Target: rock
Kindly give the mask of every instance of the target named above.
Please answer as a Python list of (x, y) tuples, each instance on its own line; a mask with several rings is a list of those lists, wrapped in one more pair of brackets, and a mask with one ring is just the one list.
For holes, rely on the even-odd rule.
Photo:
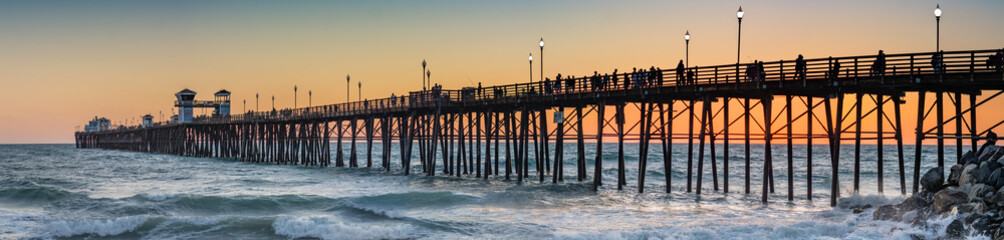
[(934, 206), (934, 210), (939, 213), (944, 212), (950, 210), (954, 206), (969, 201), (968, 194), (964, 193), (953, 187), (949, 187), (936, 193), (933, 198)]
[(990, 206), (995, 206), (999, 208), (1004, 207), (1004, 187), (1000, 187), (994, 196), (994, 200), (993, 202), (997, 204), (995, 204)]
[(985, 147), (979, 156), (977, 156), (979, 161), (981, 162), (986, 161), (998, 161), (1003, 154), (1004, 156), (1004, 149), (998, 146), (991, 145)]
[(960, 239), (963, 237), (964, 231), (964, 225), (962, 220), (956, 219), (949, 224), (946, 229), (946, 238), (953, 239)]
[(985, 184), (979, 183), (974, 185), (973, 186), (969, 193), (969, 201), (980, 200), (984, 197), (987, 193), (992, 192), (996, 189)]
[(976, 203), (962, 203), (956, 205), (948, 212), (952, 215), (963, 214), (972, 212), (976, 205)]
[(959, 178), (964, 167), (964, 165), (960, 164), (956, 164), (951, 167), (949, 176), (947, 180), (947, 185), (956, 186), (960, 185), (959, 184)]
[(926, 172), (921, 179), (921, 185), (923, 186), (923, 190), (934, 193), (940, 190), (943, 186), (944, 180), (943, 168), (937, 167), (938, 168), (933, 168)]
[(963, 169), (960, 175), (958, 185), (963, 185), (967, 183), (972, 183), (972, 173), (978, 168), (978, 164), (967, 164)]
[(1004, 186), (1004, 176), (1004, 171), (1000, 168), (998, 168), (993, 171), (990, 175), (990, 181), (987, 182), (987, 184), (991, 185), (996, 188), (1000, 188), (1000, 187)]
[(971, 179), (973, 179), (974, 183), (981, 183), (986, 184), (989, 180), (989, 176), (992, 172), (992, 170), (988, 168), (980, 167), (977, 168), (977, 169), (973, 171), (971, 175)]
[(966, 165), (972, 163), (978, 163), (979, 161), (978, 157), (975, 154), (972, 150), (970, 150), (963, 154), (961, 161), (960, 160), (961, 164)]
[(980, 168), (988, 168), (992, 170), (993, 169), (997, 169), (1001, 167), (1002, 165), (996, 161), (987, 161), (980, 163)]
[(912, 223), (918, 219), (919, 210), (912, 210), (914, 211), (910, 211), (903, 213), (901, 217), (900, 217), (902, 222)]
[(906, 199), (901, 203), (896, 206), (900, 212), (904, 212), (914, 210), (916, 210), (930, 206), (932, 204), (932, 200), (927, 198), (919, 193)]
[(893, 220), (899, 216), (899, 211), (897, 205), (883, 205), (876, 209), (873, 213), (873, 220)]

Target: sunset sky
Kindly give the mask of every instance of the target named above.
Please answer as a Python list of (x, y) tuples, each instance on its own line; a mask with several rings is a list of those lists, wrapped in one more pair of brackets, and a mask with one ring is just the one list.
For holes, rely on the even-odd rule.
[[(412, 1), (0, 1), (0, 101), (8, 104), (0, 109), (0, 143), (72, 143), (74, 131), (96, 115), (118, 122), (148, 114), (170, 116), (173, 94), (186, 87), (199, 93), (198, 99), (210, 99), (213, 92), (224, 88), (232, 92), (233, 112), (242, 112), (245, 98), (249, 109), (254, 109), (254, 94), (261, 93), (260, 109), (270, 109), (270, 96), (276, 96), (276, 108), (293, 107), (293, 85), (299, 85), (299, 106), (308, 105), (307, 90), (313, 91), (313, 105), (345, 102), (346, 74), (352, 75), (352, 100), (357, 98), (356, 80), (362, 82), (362, 98), (380, 98), (421, 88), (421, 60), (427, 59), (433, 81), (451, 89), (482, 83), (486, 86), (527, 81), (527, 55), (532, 53), (539, 59), (538, 39), (545, 38), (544, 72), (547, 77), (560, 73), (577, 75), (652, 66), (669, 68), (684, 57), (684, 32), (691, 31), (690, 66), (735, 63), (737, 30), (736, 11), (741, 4), (745, 14), (742, 27), (742, 61), (792, 59), (800, 53), (809, 58), (874, 54), (879, 48), (891, 53), (934, 51), (935, 47), (935, 1), (895, 0), (795, 1), (613, 1), (591, 0), (545, 1)], [(942, 1), (941, 48), (949, 51), (1003, 48), (1004, 1), (996, 0)], [(981, 112), (981, 124), (992, 124), (1004, 118), (993, 106), (1000, 106), (1003, 100)], [(904, 105), (904, 123), (915, 121), (915, 106)], [(913, 103), (914, 94), (908, 94), (907, 103)]]

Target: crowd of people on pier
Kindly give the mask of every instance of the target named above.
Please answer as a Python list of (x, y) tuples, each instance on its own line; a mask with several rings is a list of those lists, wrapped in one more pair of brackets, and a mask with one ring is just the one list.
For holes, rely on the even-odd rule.
[[(479, 81), (476, 88), (471, 87), (461, 90), (462, 99), (502, 98), (507, 96), (548, 95), (615, 90), (626, 90), (668, 86), (665, 81), (674, 79), (673, 86), (682, 86), (697, 85), (700, 81), (718, 81), (717, 76), (706, 77), (702, 80), (698, 76), (699, 70), (711, 71), (707, 68), (689, 67), (685, 65), (684, 60), (680, 60), (675, 69), (668, 71), (675, 71), (675, 76), (663, 76), (667, 71), (653, 66), (646, 68), (634, 68), (629, 72), (621, 72), (617, 68), (610, 73), (599, 74), (598, 70), (587, 76), (574, 76), (558, 73), (554, 78), (548, 77), (534, 83), (514, 86), (496, 86), (485, 89)], [(785, 76), (787, 66), (791, 66), (789, 62), (770, 63), (771, 69), (780, 68), (769, 76), (764, 61), (756, 60), (744, 66), (744, 73), (730, 80), (728, 74), (723, 82), (742, 82), (762, 84), (769, 79), (800, 80), (804, 81), (808, 78), (809, 70), (807, 61), (800, 53), (794, 61), (794, 75)], [(841, 77), (842, 64), (840, 59), (832, 59), (825, 63), (828, 67), (814, 68), (815, 73), (823, 74), (825, 79), (835, 80)], [(884, 76), (886, 72), (887, 60), (883, 50), (879, 50), (868, 70), (868, 75), (873, 77)], [(1004, 48), (987, 59), (986, 66), (998, 72), (1004, 71)], [(944, 52), (937, 52), (931, 57), (930, 64), (934, 73), (943, 73), (945, 69)], [(443, 97), (442, 85), (434, 84), (428, 92), (413, 100), (424, 101)], [(390, 105), (399, 104), (397, 96), (391, 94)], [(720, 71), (715, 68), (715, 75)], [(849, 70), (846, 76), (850, 76)]]

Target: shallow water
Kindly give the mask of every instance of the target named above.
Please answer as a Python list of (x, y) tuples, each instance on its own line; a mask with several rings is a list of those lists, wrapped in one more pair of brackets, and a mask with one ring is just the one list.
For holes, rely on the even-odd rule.
[[(587, 182), (575, 182), (575, 143), (566, 145), (565, 183), (551, 184), (550, 176), (541, 184), (531, 165), (531, 180), (521, 184), (494, 176), (489, 180), (443, 176), (403, 176), (395, 153), (391, 173), (378, 169), (321, 168), (243, 163), (229, 159), (195, 158), (169, 155), (75, 148), (71, 145), (0, 145), (0, 238), (179, 239), (204, 238), (229, 239), (282, 239), (299, 238), (354, 239), (448, 238), (453, 239), (516, 239), (539, 238), (574, 239), (801, 239), (825, 238), (908, 239), (912, 234), (930, 237), (944, 235), (944, 227), (951, 219), (936, 220), (934, 228), (916, 228), (905, 224), (871, 220), (871, 210), (855, 215), (848, 206), (902, 201), (895, 147), (886, 147), (884, 194), (877, 193), (875, 146), (865, 146), (862, 151), (861, 194), (852, 196), (853, 146), (842, 146), (840, 174), (842, 200), (839, 207), (829, 207), (830, 166), (827, 145), (816, 145), (813, 166), (813, 201), (806, 200), (804, 144), (795, 146), (794, 169), (794, 201), (787, 201), (787, 162), (784, 145), (773, 148), (775, 189), (768, 204), (760, 203), (763, 146), (753, 146), (751, 195), (743, 194), (744, 164), (742, 145), (732, 145), (729, 166), (730, 194), (714, 190), (710, 160), (706, 164), (702, 196), (686, 192), (686, 144), (673, 145), (672, 193), (666, 194), (662, 156), (657, 144), (652, 145), (644, 194), (637, 193), (638, 144), (626, 144), (626, 189), (616, 191), (616, 145), (605, 144), (603, 185), (598, 193), (591, 190), (594, 153), (587, 145)], [(907, 188), (912, 188), (912, 147), (906, 146)], [(923, 171), (937, 164), (933, 151), (925, 150)], [(380, 166), (379, 149), (374, 151), (374, 166)], [(949, 148), (946, 154), (954, 162), (954, 148)], [(365, 166), (365, 155), (360, 148), (361, 166)], [(416, 158), (412, 171), (421, 171)]]

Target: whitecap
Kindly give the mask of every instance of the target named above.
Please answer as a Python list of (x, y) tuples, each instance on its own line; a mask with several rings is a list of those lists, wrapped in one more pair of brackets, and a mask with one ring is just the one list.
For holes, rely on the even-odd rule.
[(46, 224), (50, 234), (59, 237), (67, 237), (71, 236), (93, 234), (101, 236), (112, 236), (121, 234), (127, 232), (133, 231), (146, 222), (148, 218), (145, 216), (130, 216), (112, 219), (81, 219), (59, 220), (50, 222)]
[(283, 216), (277, 218), (272, 225), (276, 234), (294, 238), (313, 237), (325, 239), (388, 239), (413, 238), (417, 233), (417, 228), (411, 225), (385, 222), (374, 223), (358, 224), (322, 216), (306, 217), (295, 217)]

